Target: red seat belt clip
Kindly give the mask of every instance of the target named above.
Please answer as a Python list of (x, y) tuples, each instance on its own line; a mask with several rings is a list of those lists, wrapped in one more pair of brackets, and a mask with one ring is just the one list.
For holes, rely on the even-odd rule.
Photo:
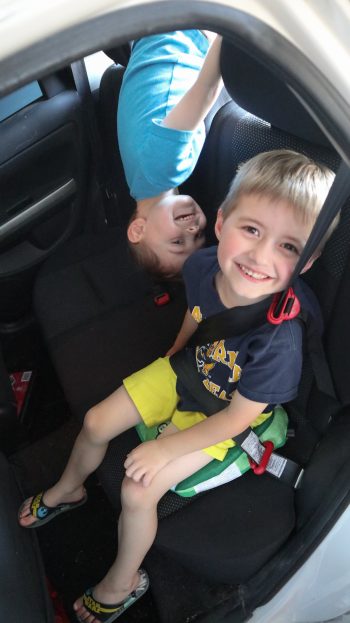
[(154, 302), (156, 306), (162, 306), (168, 304), (170, 301), (170, 297), (168, 293), (166, 292), (161, 292), (163, 293), (157, 294), (154, 298)]
[[(290, 320), (297, 317), (299, 315), (301, 308), (299, 300), (295, 294), (293, 288), (289, 287), (286, 294), (284, 293), (276, 293), (267, 313), (267, 318), (269, 322), (276, 325), (281, 324), (285, 320)], [(280, 299), (283, 295), (283, 300)]]
[(260, 475), (264, 474), (271, 455), (274, 449), (274, 444), (270, 441), (266, 441), (261, 444), (265, 447), (265, 450), (258, 465), (253, 459), (248, 456), (249, 463), (255, 475)]

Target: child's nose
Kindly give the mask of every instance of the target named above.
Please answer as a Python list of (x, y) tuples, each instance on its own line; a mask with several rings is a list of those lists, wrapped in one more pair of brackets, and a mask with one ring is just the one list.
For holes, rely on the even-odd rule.
[(198, 223), (194, 223), (190, 225), (186, 228), (186, 231), (189, 233), (197, 233), (199, 230), (199, 225)]
[(257, 265), (262, 265), (260, 266), (266, 265), (271, 258), (271, 249), (268, 241), (258, 241), (253, 247), (251, 251), (251, 257)]
[(193, 234), (198, 232), (199, 231), (200, 223), (199, 215), (190, 215), (192, 216), (187, 219), (182, 220), (184, 221), (177, 221), (177, 226), (181, 228), (184, 231)]

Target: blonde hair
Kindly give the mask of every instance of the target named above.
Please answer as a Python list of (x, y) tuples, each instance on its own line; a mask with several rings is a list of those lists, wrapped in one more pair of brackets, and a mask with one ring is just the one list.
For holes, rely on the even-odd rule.
[[(325, 165), (315, 162), (305, 155), (294, 151), (281, 149), (261, 153), (240, 165), (226, 197), (221, 206), (224, 219), (235, 209), (240, 198), (244, 195), (252, 194), (268, 196), (273, 200), (284, 200), (291, 204), (300, 216), (303, 222), (314, 225), (336, 174)], [(339, 214), (333, 221), (319, 246), (320, 251), (339, 222)]]
[[(181, 277), (181, 272), (177, 269), (167, 266), (168, 267), (163, 266), (161, 261), (156, 252), (152, 249), (142, 240), (134, 242), (127, 240), (130, 252), (136, 264), (147, 271), (152, 277), (160, 279), (165, 279), (171, 281), (178, 281)], [(129, 226), (138, 216), (137, 208), (133, 213), (129, 221)]]
[(162, 264), (160, 259), (156, 253), (141, 241), (137, 243), (127, 242), (132, 256), (135, 260), (136, 264), (148, 272), (152, 276), (157, 279), (171, 281), (177, 281), (181, 280), (181, 273), (170, 267), (164, 267)]

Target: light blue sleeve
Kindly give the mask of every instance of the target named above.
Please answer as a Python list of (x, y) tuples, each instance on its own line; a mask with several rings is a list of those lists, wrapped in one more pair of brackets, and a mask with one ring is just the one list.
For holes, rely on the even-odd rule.
[(183, 183), (191, 174), (196, 164), (205, 140), (205, 131), (204, 122), (195, 132), (178, 130), (162, 126), (160, 120), (153, 120), (150, 133), (141, 150), (138, 170), (133, 185), (134, 193), (140, 197), (152, 196), (176, 187)]
[(190, 87), (197, 77), (204, 60), (208, 46), (208, 40), (200, 31), (176, 31), (148, 37), (139, 40), (134, 47), (130, 61), (125, 73), (120, 95), (118, 109), (118, 128), (119, 146), (125, 172), (131, 195), (137, 200), (151, 197), (178, 186), (189, 177), (198, 159), (205, 137), (204, 123), (196, 132), (184, 132), (163, 127), (161, 121)]

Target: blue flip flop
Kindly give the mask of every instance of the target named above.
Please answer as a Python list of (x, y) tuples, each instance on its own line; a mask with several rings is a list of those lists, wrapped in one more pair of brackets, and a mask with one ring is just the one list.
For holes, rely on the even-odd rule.
[[(117, 604), (105, 604), (97, 601), (93, 596), (93, 589), (90, 588), (86, 590), (83, 596), (83, 605), (89, 613), (96, 616), (101, 623), (111, 623), (119, 617), (131, 606), (139, 599), (143, 596), (149, 587), (149, 579), (145, 569), (139, 569), (140, 580), (138, 586), (126, 597), (124, 601)], [(85, 621), (77, 616), (77, 620), (82, 623)]]
[[(36, 521), (27, 526), (21, 526), (27, 528), (36, 528), (47, 523), (59, 515), (70, 510), (77, 508), (82, 505), (87, 501), (87, 494), (85, 493), (82, 499), (76, 502), (62, 503), (54, 507), (48, 507), (43, 501), (44, 492), (41, 492), (33, 497), (32, 501), (29, 508), (29, 511), (32, 516), (36, 518)], [(18, 517), (20, 517), (21, 512), (27, 501), (27, 499), (21, 506), (18, 513)]]

